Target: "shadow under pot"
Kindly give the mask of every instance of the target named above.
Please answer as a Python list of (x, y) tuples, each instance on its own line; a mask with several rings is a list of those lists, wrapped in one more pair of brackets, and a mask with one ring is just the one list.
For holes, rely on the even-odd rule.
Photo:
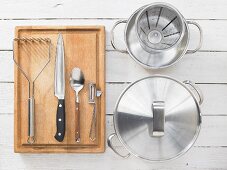
[[(186, 21), (180, 12), (175, 8), (169, 4), (163, 3), (154, 3), (149, 5), (144, 6), (135, 11), (128, 20), (123, 20), (116, 22), (111, 31), (111, 43), (114, 49), (120, 52), (125, 53), (129, 53), (132, 58), (138, 63), (147, 68), (153, 69), (164, 68), (170, 66), (174, 64), (186, 53), (194, 53), (201, 48), (203, 36), (201, 27), (195, 22), (190, 21)], [(117, 25), (122, 23), (126, 24), (124, 36), (127, 50), (122, 50), (117, 48), (114, 41), (114, 31)], [(199, 29), (200, 37), (198, 46), (193, 50), (188, 50), (188, 46), (190, 37), (188, 24), (191, 24), (195, 26)]]
[[(141, 79), (133, 83), (123, 91), (117, 102), (114, 113), (114, 125), (115, 133), (111, 134), (108, 139), (108, 145), (115, 153), (124, 158), (126, 158), (132, 154), (137, 157), (151, 161), (164, 161), (176, 158), (190, 149), (196, 140), (200, 130), (201, 122), (201, 118), (200, 106), (203, 101), (203, 97), (201, 91), (195, 84), (190, 81), (185, 81), (182, 83), (172, 78), (160, 75), (156, 75)], [(113, 139), (118, 139), (120, 143), (129, 153), (124, 156), (116, 147), (116, 141)]]

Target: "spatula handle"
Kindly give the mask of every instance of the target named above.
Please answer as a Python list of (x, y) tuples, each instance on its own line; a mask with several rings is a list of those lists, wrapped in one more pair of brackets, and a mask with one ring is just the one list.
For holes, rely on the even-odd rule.
[(76, 106), (75, 113), (75, 120), (76, 118), (75, 123), (75, 141), (78, 143), (80, 143), (81, 138), (80, 137), (80, 106), (79, 108), (80, 105), (78, 101), (76, 101), (75, 106)]

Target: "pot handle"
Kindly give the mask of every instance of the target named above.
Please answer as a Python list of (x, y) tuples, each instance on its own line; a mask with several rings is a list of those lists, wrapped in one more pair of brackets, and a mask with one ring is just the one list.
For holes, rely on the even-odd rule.
[(200, 38), (198, 46), (193, 50), (187, 50), (186, 54), (187, 53), (195, 53), (196, 52), (201, 48), (203, 40), (203, 32), (201, 26), (197, 23), (193, 21), (187, 21), (188, 24), (195, 25), (198, 29), (200, 33)]
[(114, 31), (117, 26), (122, 23), (127, 23), (127, 20), (121, 20), (117, 21), (114, 25), (111, 30), (111, 44), (114, 49), (119, 52), (124, 53), (128, 53), (127, 50), (122, 50), (116, 47), (114, 39)]
[(110, 148), (118, 155), (123, 158), (127, 158), (132, 154), (128, 153), (127, 155), (121, 155), (114, 147), (112, 143), (113, 136), (114, 138), (116, 135), (116, 133), (114, 133), (112, 134), (108, 137), (107, 143)]
[(203, 96), (202, 92), (199, 87), (195, 85), (195, 83), (189, 80), (185, 80), (183, 83), (190, 86), (195, 90), (199, 97), (199, 101), (198, 101), (200, 105), (202, 104), (204, 99), (203, 100)]

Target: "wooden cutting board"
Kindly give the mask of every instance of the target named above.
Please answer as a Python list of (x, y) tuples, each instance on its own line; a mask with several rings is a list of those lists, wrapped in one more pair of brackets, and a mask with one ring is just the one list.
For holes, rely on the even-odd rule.
[[(35, 104), (35, 144), (27, 144), (28, 132), (28, 83), (15, 64), (15, 72), (14, 77), (15, 81), (14, 104), (15, 112), (14, 116), (15, 131), (14, 146), (15, 152), (44, 153), (55, 153), (59, 152), (80, 153), (87, 153), (104, 152), (105, 148), (105, 31), (104, 26), (66, 26), (62, 27), (36, 26), (16, 27), (15, 34), (15, 38), (29, 37), (40, 38), (50, 38), (52, 42), (50, 63), (46, 67), (35, 82), (34, 90)], [(56, 132), (56, 112), (58, 99), (54, 96), (54, 75), (57, 38), (60, 32), (63, 35), (65, 52), (65, 84), (66, 130), (65, 137), (63, 142), (59, 142), (55, 140), (54, 136)], [(41, 68), (48, 59), (48, 46), (41, 47), (18, 42), (14, 42), (14, 53), (15, 59), (32, 80), (36, 76)], [(75, 94), (69, 83), (70, 73), (74, 67), (78, 67), (83, 71), (85, 78), (85, 85), (80, 94), (80, 108), (81, 142), (76, 144), (75, 139), (75, 107)], [(97, 138), (94, 142), (89, 139), (89, 133), (91, 124), (93, 107), (88, 101), (88, 82), (96, 83), (97, 89), (102, 91), (102, 96), (96, 99), (97, 117)]]

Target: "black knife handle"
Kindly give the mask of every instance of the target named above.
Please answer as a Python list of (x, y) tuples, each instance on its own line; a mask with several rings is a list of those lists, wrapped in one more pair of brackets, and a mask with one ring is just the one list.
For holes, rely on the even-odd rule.
[(65, 100), (63, 99), (59, 99), (58, 101), (58, 105), (56, 119), (57, 131), (55, 135), (55, 139), (60, 142), (62, 142), (64, 138), (65, 134)]

